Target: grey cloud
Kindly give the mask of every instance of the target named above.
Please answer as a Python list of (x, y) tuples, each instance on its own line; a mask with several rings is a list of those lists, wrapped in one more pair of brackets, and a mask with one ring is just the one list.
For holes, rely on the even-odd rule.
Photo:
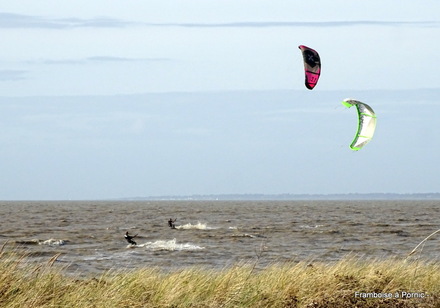
[(26, 61), (27, 64), (36, 64), (59, 65), (77, 65), (95, 63), (106, 63), (113, 62), (117, 63), (128, 62), (153, 62), (168, 61), (171, 59), (165, 58), (129, 58), (125, 57), (103, 56), (95, 56), (79, 59), (64, 59), (54, 60), (50, 59), (44, 60), (40, 60)]
[(93, 56), (95, 57), (90, 57), (86, 59), (87, 61), (100, 62), (146, 62), (163, 61), (167, 61), (170, 59), (166, 58), (129, 58), (123, 57), (103, 56)]
[(362, 21), (328, 21), (326, 22), (243, 22), (221, 23), (150, 23), (144, 24), (149, 26), (166, 27), (176, 27), (199, 28), (253, 28), (276, 27), (335, 27), (358, 26), (410, 26), (433, 27), (438, 27), (440, 23), (435, 21)]
[(318, 21), (314, 22), (291, 21), (279, 22), (240, 22), (218, 23), (153, 23), (131, 22), (123, 20), (106, 17), (99, 17), (91, 19), (69, 18), (55, 18), (7, 13), (0, 13), (0, 28), (41, 28), (50, 29), (89, 28), (118, 28), (132, 26), (176, 27), (197, 28), (251, 28), (274, 27), (335, 27), (358, 26), (409, 26), (432, 27), (438, 27), (440, 23), (436, 21), (371, 21), (367, 20), (353, 21), (326, 21), (322, 22)]
[(64, 19), (59, 19), (55, 20), (60, 24), (64, 24), (67, 27), (73, 27), (71, 28), (82, 27), (92, 27), (105, 28), (120, 27), (124, 27), (133, 24), (133, 23), (116, 19), (104, 17), (98, 17), (100, 18), (88, 19), (80, 19), (76, 18)]
[(116, 27), (124, 27), (132, 24), (129, 22), (119, 20), (105, 17), (100, 17), (92, 19), (66, 18), (58, 18), (58, 19), (35, 16), (17, 14), (7, 13), (0, 13), (0, 28), (34, 28), (59, 29), (89, 27), (107, 28)]
[(63, 64), (70, 65), (85, 64), (85, 62), (84, 60), (76, 59), (63, 59), (59, 60), (49, 60), (31, 61), (26, 61), (26, 63), (31, 64), (45, 64), (54, 65)]
[(27, 72), (23, 70), (0, 70), (0, 81), (12, 81), (21, 80), (25, 79), (25, 75)]

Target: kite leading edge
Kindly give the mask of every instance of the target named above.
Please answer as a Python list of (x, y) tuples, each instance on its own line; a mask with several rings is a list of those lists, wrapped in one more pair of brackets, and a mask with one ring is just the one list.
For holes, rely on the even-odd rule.
[(311, 91), (316, 85), (320, 76), (321, 68), (321, 63), (319, 55), (315, 50), (304, 45), (297, 46), (301, 50), (303, 57), (304, 61), (305, 79), (305, 86)]
[(357, 151), (367, 144), (373, 137), (375, 131), (377, 118), (375, 113), (372, 108), (368, 105), (356, 100), (352, 99), (346, 99), (341, 103), (345, 106), (349, 108), (353, 106), (356, 106), (358, 114), (358, 128), (355, 136), (350, 146), (351, 149)]

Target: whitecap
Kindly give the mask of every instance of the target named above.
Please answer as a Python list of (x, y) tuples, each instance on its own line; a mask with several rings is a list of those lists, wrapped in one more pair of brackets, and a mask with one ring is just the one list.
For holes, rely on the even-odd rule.
[(50, 239), (43, 241), (39, 241), (38, 244), (41, 245), (56, 246), (60, 246), (65, 245), (65, 241), (63, 240), (51, 239)]
[(244, 234), (233, 234), (232, 237), (241, 237), (258, 238), (266, 238), (266, 236), (256, 233), (254, 234), (242, 233)]
[(167, 241), (165, 240), (158, 240), (153, 242), (149, 242), (142, 244), (137, 245), (136, 247), (140, 247), (144, 248), (148, 250), (157, 251), (192, 251), (201, 250), (205, 248), (203, 247), (188, 243), (183, 243), (181, 244), (176, 242), (176, 239), (175, 239)]
[(314, 229), (319, 228), (325, 226), (323, 225), (301, 225), (298, 227), (306, 229)]
[(198, 230), (209, 230), (213, 228), (209, 227), (208, 227), (206, 223), (202, 223), (198, 222), (199, 223), (192, 225), (194, 224), (188, 223), (189, 224), (180, 225), (175, 227), (176, 229), (185, 230), (197, 229)]

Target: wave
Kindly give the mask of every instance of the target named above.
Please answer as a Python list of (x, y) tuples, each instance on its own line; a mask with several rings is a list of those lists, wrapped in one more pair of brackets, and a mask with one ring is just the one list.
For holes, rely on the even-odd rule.
[(323, 227), (324, 225), (319, 224), (317, 225), (301, 225), (298, 227), (305, 229), (314, 229)]
[(32, 240), (19, 240), (15, 241), (16, 244), (29, 245), (39, 245), (56, 246), (60, 246), (65, 245), (67, 241), (59, 239), (52, 239), (44, 240), (34, 239)]
[(15, 244), (26, 245), (38, 245), (40, 241), (41, 240), (36, 239), (34, 240), (17, 240), (16, 239)]
[(63, 240), (51, 239), (47, 239), (49, 240), (41, 241), (39, 243), (39, 245), (58, 246), (60, 246), (65, 245), (65, 241)]
[(234, 234), (230, 236), (235, 237), (241, 237), (258, 238), (266, 238), (266, 236), (259, 234), (252, 234), (245, 233), (241, 234)]
[(199, 223), (192, 225), (194, 224), (188, 223), (189, 224), (180, 225), (175, 227), (176, 229), (185, 230), (190, 230), (194, 229), (201, 230), (210, 230), (214, 228), (212, 228), (207, 226), (207, 224), (198, 222)]
[(155, 251), (195, 251), (205, 249), (204, 247), (199, 246), (188, 243), (185, 243), (181, 244), (176, 242), (176, 239), (175, 239), (167, 241), (165, 240), (160, 240), (153, 242), (148, 242), (143, 244), (133, 245), (128, 245), (127, 248), (144, 248), (148, 250)]

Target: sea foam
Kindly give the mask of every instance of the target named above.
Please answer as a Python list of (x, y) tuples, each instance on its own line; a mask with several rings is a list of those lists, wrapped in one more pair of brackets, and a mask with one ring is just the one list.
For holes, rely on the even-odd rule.
[(213, 228), (209, 227), (208, 227), (206, 223), (202, 223), (198, 222), (199, 223), (192, 225), (194, 224), (188, 223), (189, 224), (180, 225), (175, 227), (176, 229), (187, 230), (195, 229), (200, 230), (208, 230)]
[[(137, 245), (135, 246), (138, 247), (145, 248), (145, 249), (153, 251), (192, 251), (201, 250), (205, 248), (203, 247), (188, 243), (177, 243), (176, 239), (172, 239), (174, 240), (158, 240), (153, 242), (149, 242)], [(133, 245), (129, 245), (130, 249)]]

